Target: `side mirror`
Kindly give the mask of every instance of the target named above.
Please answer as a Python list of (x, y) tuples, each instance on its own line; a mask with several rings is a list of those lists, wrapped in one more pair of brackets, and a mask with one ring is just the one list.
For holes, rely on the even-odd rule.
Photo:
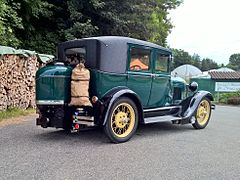
[(171, 54), (169, 57), (169, 60), (172, 64), (174, 62), (174, 58)]
[(198, 88), (198, 83), (196, 82), (191, 82), (188, 87), (192, 92), (195, 92)]
[(168, 71), (172, 71), (173, 69), (173, 67), (174, 59), (172, 55), (169, 55), (168, 62)]

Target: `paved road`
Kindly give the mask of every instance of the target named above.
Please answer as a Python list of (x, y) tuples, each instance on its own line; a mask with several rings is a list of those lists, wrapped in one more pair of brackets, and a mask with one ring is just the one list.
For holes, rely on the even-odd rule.
[(214, 111), (211, 121), (206, 129), (202, 130), (194, 130), (191, 125), (173, 125), (170, 123), (162, 123), (142, 126), (138, 129), (137, 133), (131, 141), (123, 144), (111, 144), (102, 131), (98, 129), (80, 132), (79, 134), (67, 134), (61, 130), (49, 129), (44, 129), (35, 126), (34, 119), (21, 123), (23, 124), (0, 127), (0, 179), (84, 179), (180, 179), (240, 179), (240, 107), (230, 107), (218, 106), (216, 111)]

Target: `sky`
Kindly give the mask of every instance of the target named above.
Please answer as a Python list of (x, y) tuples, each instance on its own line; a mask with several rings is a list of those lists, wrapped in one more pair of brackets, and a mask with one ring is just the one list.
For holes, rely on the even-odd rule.
[(192, 55), (195, 53), (201, 56), (202, 59), (207, 57), (212, 59), (219, 64), (228, 64), (230, 55), (236, 53), (240, 53), (240, 0), (184, 0), (183, 4), (182, 4), (174, 10), (171, 10), (169, 16), (174, 27), (167, 40), (168, 44), (171, 48), (175, 48), (184, 50), (188, 52)]

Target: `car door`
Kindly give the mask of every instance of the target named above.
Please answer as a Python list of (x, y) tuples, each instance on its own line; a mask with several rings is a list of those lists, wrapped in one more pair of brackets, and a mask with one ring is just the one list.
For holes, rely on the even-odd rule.
[(170, 85), (171, 87), (169, 68), (169, 62), (170, 56), (169, 52), (167, 52), (156, 50), (154, 54), (153, 68), (152, 83), (152, 87), (149, 102), (148, 101), (148, 106), (153, 108), (155, 107), (159, 107), (167, 105), (171, 100), (170, 93)]
[(150, 94), (151, 87), (152, 81), (152, 66), (151, 68), (152, 62), (151, 64), (152, 58), (152, 51), (150, 48), (142, 46), (134, 45), (129, 45), (128, 56), (128, 60), (127, 75), (128, 73), (127, 79), (128, 77), (127, 84), (128, 88), (132, 90), (139, 96), (142, 103), (143, 107), (147, 107), (148, 102)]

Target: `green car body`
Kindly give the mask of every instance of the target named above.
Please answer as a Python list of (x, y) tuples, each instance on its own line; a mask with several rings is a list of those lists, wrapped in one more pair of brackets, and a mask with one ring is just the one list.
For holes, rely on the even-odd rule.
[[(89, 100), (97, 99), (97, 103), (92, 101), (93, 107), (87, 110), (94, 122), (93, 125), (104, 126), (109, 138), (114, 142), (123, 142), (129, 139), (134, 132), (129, 132), (124, 138), (120, 135), (109, 132), (109, 127), (107, 130), (107, 125), (111, 118), (111, 112), (116, 105), (118, 101), (125, 105), (134, 112), (132, 116), (137, 117), (133, 122), (142, 123), (162, 122), (163, 117), (168, 116), (167, 120), (177, 123), (191, 123), (191, 119), (200, 103), (202, 99), (206, 98), (210, 101), (213, 100), (212, 95), (207, 91), (196, 92), (195, 87), (191, 87), (195, 93), (188, 98), (186, 84), (184, 81), (171, 77), (169, 69), (172, 57), (171, 51), (155, 44), (135, 39), (124, 37), (107, 36), (103, 37), (96, 37), (70, 41), (58, 45), (58, 60), (54, 63), (46, 66), (37, 71), (36, 76), (36, 102), (40, 115), (37, 120), (37, 124), (43, 127), (54, 127), (68, 129), (76, 129), (72, 119), (73, 115), (78, 107), (70, 107), (69, 105), (71, 98), (71, 74), (75, 64), (67, 63), (69, 59), (73, 60), (73, 56), (84, 57), (86, 68), (90, 71), (89, 94)], [(121, 113), (127, 115), (130, 120), (130, 115), (126, 112)], [(194, 101), (190, 109), (190, 103)], [(157, 117), (162, 120), (154, 120)], [(81, 126), (81, 120), (77, 123)], [(135, 132), (135, 123), (133, 130)], [(127, 133), (127, 124), (125, 130)], [(126, 103), (122, 102), (124, 99)]]

